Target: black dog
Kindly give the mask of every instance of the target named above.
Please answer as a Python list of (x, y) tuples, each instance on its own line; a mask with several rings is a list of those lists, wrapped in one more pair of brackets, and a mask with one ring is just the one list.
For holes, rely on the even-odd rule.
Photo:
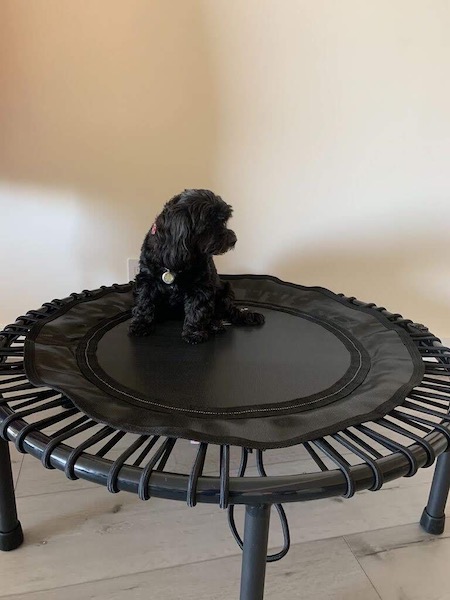
[(139, 265), (140, 269), (135, 282), (135, 302), (132, 312), (132, 319), (129, 329), (129, 335), (148, 336), (154, 328), (155, 320), (160, 320), (177, 313), (184, 316), (182, 336), (187, 343), (196, 344), (206, 341), (211, 333), (224, 331), (223, 319), (237, 325), (263, 325), (264, 315), (238, 308), (234, 303), (234, 295), (229, 283), (220, 281), (212, 257), (226, 252), (235, 246), (237, 239), (235, 233), (227, 228), (227, 222), (233, 212), (231, 207), (209, 190), (185, 190), (167, 203), (146, 236), (142, 247)]

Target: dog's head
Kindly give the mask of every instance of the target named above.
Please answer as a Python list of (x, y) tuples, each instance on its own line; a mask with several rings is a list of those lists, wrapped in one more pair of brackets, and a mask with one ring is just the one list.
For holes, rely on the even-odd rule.
[(160, 247), (166, 267), (176, 270), (183, 269), (202, 255), (217, 255), (222, 254), (233, 248), (237, 240), (235, 233), (227, 227), (227, 223), (232, 214), (232, 208), (218, 196), (208, 190), (189, 189), (171, 199), (165, 206), (155, 223), (155, 233), (158, 237)]

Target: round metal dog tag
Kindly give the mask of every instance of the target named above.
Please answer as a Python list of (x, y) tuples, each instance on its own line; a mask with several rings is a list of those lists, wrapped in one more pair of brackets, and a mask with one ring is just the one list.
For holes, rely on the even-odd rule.
[(162, 275), (162, 280), (164, 283), (169, 285), (173, 283), (175, 279), (175, 275), (171, 272), (168, 270), (166, 270)]

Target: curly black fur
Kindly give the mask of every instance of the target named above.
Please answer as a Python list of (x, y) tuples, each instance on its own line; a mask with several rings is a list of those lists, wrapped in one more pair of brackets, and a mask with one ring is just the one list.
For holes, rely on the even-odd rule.
[[(226, 252), (235, 246), (237, 239), (235, 233), (226, 227), (233, 209), (210, 190), (186, 190), (169, 201), (144, 239), (141, 251), (138, 274), (135, 282), (132, 318), (129, 330), (129, 335), (146, 336), (152, 332), (156, 321), (176, 315), (185, 315), (182, 336), (187, 343), (199, 343), (207, 340), (211, 333), (224, 331), (223, 319), (237, 325), (262, 325), (265, 317), (258, 313), (240, 309), (234, 304), (234, 295), (229, 283), (221, 281), (217, 273), (212, 257)], [(163, 283), (162, 276), (167, 269), (176, 276), (172, 284)]]

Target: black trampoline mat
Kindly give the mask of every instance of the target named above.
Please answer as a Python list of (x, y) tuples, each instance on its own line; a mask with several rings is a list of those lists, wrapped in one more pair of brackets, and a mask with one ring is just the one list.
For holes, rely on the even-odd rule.
[[(235, 416), (262, 413), (274, 413), (281, 410), (306, 410), (333, 402), (356, 387), (362, 380), (369, 367), (369, 358), (357, 342), (340, 330), (305, 315), (293, 315), (278, 309), (257, 308), (267, 317), (264, 327), (231, 327), (223, 334), (217, 335), (207, 343), (190, 347), (181, 338), (181, 323), (172, 321), (159, 324), (154, 334), (143, 338), (130, 338), (127, 334), (128, 320), (108, 323), (87, 343), (84, 363), (95, 377), (103, 384), (151, 404), (153, 395), (155, 407), (180, 410), (194, 414), (225, 415)], [(117, 360), (117, 348), (120, 348), (120, 360)]]
[(74, 300), (48, 319), (38, 323), (27, 338), (25, 350), (25, 365), (28, 378), (36, 385), (47, 385), (63, 392), (84, 412), (98, 421), (132, 433), (168, 435), (210, 442), (235, 444), (264, 449), (289, 445), (337, 431), (343, 427), (380, 417), (402, 402), (411, 389), (420, 382), (424, 371), (421, 357), (407, 333), (372, 309), (360, 308), (321, 288), (305, 288), (264, 276), (223, 276), (231, 281), (239, 303), (264, 313), (267, 322), (261, 327), (228, 327), (225, 332), (198, 346), (190, 346), (181, 340), (181, 321), (160, 322), (152, 336), (131, 339), (127, 334), (132, 298), (132, 288), (102, 290), (83, 300)]

